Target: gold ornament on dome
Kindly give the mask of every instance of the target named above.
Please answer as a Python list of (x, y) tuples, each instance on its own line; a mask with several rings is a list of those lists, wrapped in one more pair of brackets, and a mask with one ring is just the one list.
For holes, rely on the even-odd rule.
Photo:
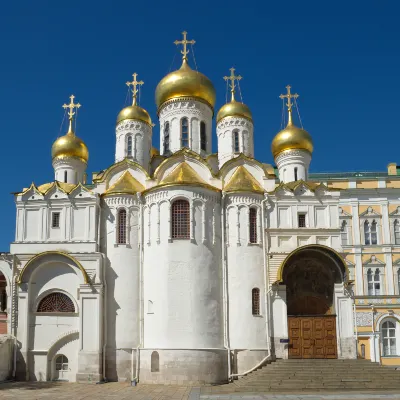
[(157, 86), (155, 96), (157, 108), (159, 108), (167, 101), (180, 98), (194, 98), (204, 102), (212, 108), (215, 106), (216, 96), (215, 89), (211, 81), (204, 75), (197, 71), (192, 70), (188, 63), (187, 55), (190, 51), (186, 48), (188, 44), (194, 44), (195, 40), (187, 41), (187, 32), (183, 32), (183, 40), (173, 42), (177, 45), (181, 43), (183, 47), (182, 54), (182, 65), (179, 70), (174, 71), (164, 77)]
[(130, 88), (132, 87), (131, 92), (132, 90), (132, 105), (124, 108), (125, 109), (121, 110), (117, 117), (117, 126), (121, 122), (125, 120), (138, 120), (144, 122), (149, 125), (152, 126), (151, 118), (147, 111), (141, 107), (137, 103), (137, 96), (139, 91), (138, 87), (142, 86), (145, 83), (142, 81), (137, 81), (138, 73), (133, 73), (133, 80), (130, 82), (126, 82), (126, 85)]
[(71, 94), (70, 99), (70, 104), (64, 104), (63, 107), (65, 109), (69, 109), (68, 113), (69, 119), (69, 126), (67, 134), (58, 138), (53, 144), (52, 149), (52, 159), (60, 159), (72, 157), (73, 158), (77, 158), (86, 163), (87, 163), (89, 157), (89, 153), (86, 144), (79, 138), (75, 134), (72, 127), (73, 117), (77, 113), (73, 112), (81, 107), (80, 103), (75, 104), (74, 101), (75, 96)]
[(224, 118), (234, 116), (238, 117), (242, 117), (252, 121), (252, 114), (248, 106), (241, 102), (237, 102), (235, 99), (236, 86), (235, 81), (239, 82), (242, 78), (240, 75), (236, 76), (234, 75), (235, 69), (230, 67), (231, 75), (229, 76), (224, 76), (224, 81), (230, 81), (229, 85), (231, 94), (231, 101), (222, 106), (217, 115), (217, 123)]
[(313, 151), (313, 142), (310, 134), (305, 130), (294, 125), (292, 119), (292, 110), (293, 104), (291, 100), (299, 97), (298, 93), (292, 94), (291, 91), (291, 86), (287, 85), (287, 95), (280, 94), (280, 99), (287, 99), (286, 105), (288, 109), (288, 125), (275, 136), (272, 142), (271, 149), (274, 157), (278, 156), (281, 152), (294, 149), (307, 151), (311, 154)]

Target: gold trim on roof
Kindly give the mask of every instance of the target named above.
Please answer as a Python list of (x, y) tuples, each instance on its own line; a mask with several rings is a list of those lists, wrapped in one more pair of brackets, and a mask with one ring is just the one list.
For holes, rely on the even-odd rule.
[[(275, 193), (280, 189), (286, 189), (292, 192), (294, 192), (299, 186), (303, 185), (309, 189), (310, 191), (314, 192), (319, 188), (323, 188), (327, 191), (332, 191), (332, 190), (322, 183), (314, 182), (310, 181), (298, 180), (299, 181), (295, 181), (286, 183), (281, 182), (278, 186), (277, 184), (276, 188), (272, 191), (268, 193), (272, 193), (271, 194)], [(340, 189), (336, 189), (333, 191), (335, 191)]]
[(160, 185), (171, 184), (192, 184), (196, 183), (203, 184), (207, 184), (197, 173), (190, 165), (185, 162), (182, 162), (165, 178), (160, 182)]
[(224, 192), (249, 192), (264, 193), (264, 189), (260, 185), (253, 175), (242, 165), (236, 169), (229, 181), (224, 187)]
[(146, 178), (150, 178), (150, 177), (147, 171), (139, 164), (126, 158), (125, 159), (114, 164), (109, 167), (98, 174), (93, 180), (94, 183), (101, 183), (105, 181), (108, 176), (114, 169), (119, 167), (125, 164), (129, 167), (130, 166), (135, 167), (142, 171), (146, 177)]
[(237, 161), (242, 160), (246, 161), (250, 163), (253, 163), (259, 167), (264, 172), (266, 176), (270, 175), (270, 171), (274, 169), (273, 168), (270, 164), (264, 164), (251, 157), (246, 156), (242, 153), (241, 153), (236, 157), (231, 159), (226, 162), (219, 171), (218, 177), (222, 177), (225, 173), (225, 172), (229, 167), (229, 166)]
[(129, 171), (125, 171), (118, 179), (103, 195), (104, 196), (116, 194), (135, 194), (144, 190), (144, 186), (131, 175)]
[(77, 187), (81, 186), (86, 190), (88, 191), (88, 189), (84, 187), (81, 183), (75, 184), (66, 183), (57, 181), (55, 181), (36, 186), (33, 182), (29, 188), (24, 188), (22, 192), (16, 194), (18, 195), (22, 195), (26, 194), (29, 190), (33, 189), (34, 190), (39, 194), (44, 195), (47, 193), (55, 186), (65, 193), (68, 194), (75, 190)]

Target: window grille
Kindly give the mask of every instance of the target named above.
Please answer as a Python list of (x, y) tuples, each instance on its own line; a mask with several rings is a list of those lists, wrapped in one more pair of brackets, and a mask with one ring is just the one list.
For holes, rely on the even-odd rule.
[(184, 148), (184, 147), (188, 148), (189, 146), (189, 128), (188, 119), (186, 118), (182, 118), (181, 123), (181, 147)]
[(254, 208), (250, 208), (249, 217), (250, 239), (250, 243), (257, 243), (257, 209), (253, 207)]
[(347, 222), (345, 221), (343, 221), (341, 225), (341, 239), (342, 245), (348, 245), (348, 235)]
[(255, 315), (260, 315), (260, 290), (257, 288), (253, 288), (252, 291), (252, 314)]
[(118, 222), (117, 239), (117, 243), (120, 244), (126, 244), (126, 237), (127, 239), (126, 230), (126, 223), (127, 217), (126, 210), (121, 208), (118, 212)]
[(71, 312), (75, 312), (74, 302), (65, 294), (59, 292), (55, 292), (48, 295), (41, 300), (37, 308), (37, 312), (49, 313)]
[(370, 267), (367, 272), (368, 296), (369, 295), (373, 296), (378, 295), (382, 294), (381, 293), (381, 289), (380, 272), (378, 268), (377, 268), (374, 273)]
[(56, 371), (68, 371), (68, 359), (67, 357), (63, 355), (59, 355), (56, 359)]
[(369, 221), (365, 221), (364, 226), (365, 244), (368, 245), (373, 245), (377, 244), (377, 224), (375, 220), (370, 224)]
[(190, 211), (189, 202), (186, 200), (176, 200), (172, 205), (172, 239), (190, 239)]
[(170, 127), (169, 122), (166, 122), (164, 126), (164, 154), (169, 152), (170, 150)]
[(383, 351), (383, 355), (386, 356), (390, 356), (397, 355), (396, 344), (396, 327), (394, 322), (390, 321), (387, 321), (382, 324), (382, 335)]
[(398, 245), (400, 244), (400, 224), (398, 220), (395, 220), (394, 224), (394, 228), (395, 244)]
[(127, 156), (130, 157), (132, 156), (132, 136), (128, 136), (127, 141)]
[(298, 227), (301, 228), (306, 227), (306, 215), (304, 214), (298, 214)]
[(205, 122), (202, 121), (200, 124), (200, 140), (201, 150), (206, 151), (206, 127)]
[(52, 214), (52, 228), (59, 228), (60, 226), (60, 214), (59, 212), (55, 212), (53, 213)]
[(234, 152), (236, 152), (236, 153), (240, 151), (239, 146), (239, 134), (236, 130), (234, 133)]

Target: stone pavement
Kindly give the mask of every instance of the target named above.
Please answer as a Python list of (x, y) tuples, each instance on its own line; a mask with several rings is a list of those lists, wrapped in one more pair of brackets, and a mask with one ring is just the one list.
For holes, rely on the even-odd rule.
[(133, 387), (126, 383), (111, 383), (95, 385), (55, 382), (10, 382), (8, 383), (0, 383), (0, 399), (34, 400), (39, 399), (64, 400), (68, 399), (77, 400), (85, 399), (113, 400), (126, 400), (130, 399), (135, 400), (372, 400), (385, 399), (389, 400), (400, 399), (400, 394), (392, 391), (382, 392), (373, 391), (365, 392), (352, 392), (318, 393), (314, 392), (290, 393), (285, 394), (281, 393), (228, 393), (229, 389), (227, 385), (219, 387), (196, 387), (180, 386), (148, 385), (143, 384)]

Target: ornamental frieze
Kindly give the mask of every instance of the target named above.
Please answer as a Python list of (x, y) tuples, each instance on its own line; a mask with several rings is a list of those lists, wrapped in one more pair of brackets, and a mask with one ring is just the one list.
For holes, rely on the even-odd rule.
[(359, 312), (357, 313), (356, 314), (356, 324), (358, 327), (365, 326), (371, 326), (372, 324), (372, 313), (370, 312)]
[(225, 117), (217, 124), (217, 128), (219, 129), (223, 129), (225, 128), (241, 126), (246, 128), (250, 130), (252, 129), (253, 125), (250, 121), (244, 118), (230, 117)]
[(122, 196), (124, 197), (118, 196), (115, 197), (111, 196), (106, 196), (108, 197), (104, 197), (104, 200), (107, 205), (111, 206), (128, 205), (128, 206), (133, 205), (139, 205), (139, 203), (137, 197), (129, 196)]

